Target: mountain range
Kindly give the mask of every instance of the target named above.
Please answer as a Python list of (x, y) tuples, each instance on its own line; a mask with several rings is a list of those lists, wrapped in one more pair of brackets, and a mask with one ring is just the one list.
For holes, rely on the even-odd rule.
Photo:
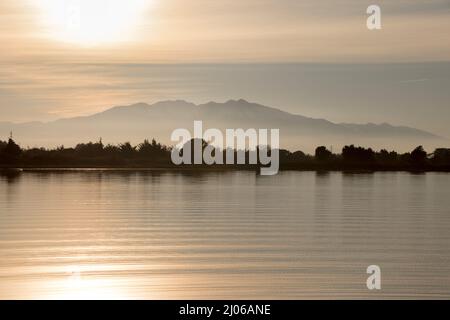
[(135, 144), (152, 138), (169, 145), (173, 145), (170, 136), (174, 129), (185, 128), (193, 132), (193, 120), (202, 120), (205, 128), (231, 129), (240, 128), (280, 128), (280, 146), (292, 150), (301, 150), (312, 153), (317, 145), (332, 147), (337, 151), (344, 145), (353, 144), (379, 149), (383, 148), (401, 151), (408, 151), (420, 144), (430, 150), (448, 144), (448, 140), (426, 131), (404, 126), (395, 126), (387, 123), (379, 124), (369, 123), (365, 124), (335, 123), (325, 120), (296, 115), (277, 109), (242, 100), (228, 100), (223, 103), (212, 102), (198, 105), (181, 100), (157, 102), (153, 104), (139, 103), (128, 106), (113, 107), (103, 112), (87, 116), (63, 119), (50, 122), (32, 122), (16, 124), (7, 122), (0, 122), (0, 135), (6, 138), (12, 130), (15, 140), (23, 146), (33, 147), (37, 146), (54, 147), (60, 145), (71, 146), (81, 142), (96, 141), (101, 137), (105, 143), (118, 143), (128, 141)]

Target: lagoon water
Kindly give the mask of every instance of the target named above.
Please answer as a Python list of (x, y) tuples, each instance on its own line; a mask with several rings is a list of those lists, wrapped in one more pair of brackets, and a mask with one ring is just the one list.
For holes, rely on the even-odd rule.
[[(442, 173), (413, 174), (402, 172), (395, 173), (283, 172), (273, 177), (259, 176), (252, 172), (210, 172), (200, 173), (151, 171), (139, 172), (103, 170), (64, 171), (35, 171), (0, 177), (0, 298), (45, 299), (129, 299), (205, 299), (398, 298), (450, 298), (450, 174)], [(381, 269), (381, 291), (369, 291), (366, 286), (368, 265), (378, 265)]]

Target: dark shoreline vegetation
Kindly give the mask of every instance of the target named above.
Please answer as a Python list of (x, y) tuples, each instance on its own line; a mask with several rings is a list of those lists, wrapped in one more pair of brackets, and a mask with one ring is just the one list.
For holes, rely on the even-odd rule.
[[(66, 148), (62, 146), (54, 149), (36, 148), (22, 148), (11, 138), (6, 142), (0, 140), (0, 169), (5, 170), (17, 168), (26, 169), (43, 169), (86, 168), (147, 169), (145, 168), (176, 170), (184, 169), (191, 170), (225, 170), (229, 169), (244, 170), (257, 170), (261, 165), (184, 165), (176, 166), (171, 161), (171, 152), (172, 148), (161, 144), (154, 140), (150, 141), (146, 140), (137, 146), (133, 146), (128, 142), (117, 145), (104, 145), (101, 140), (97, 142), (81, 143), (73, 148)], [(394, 151), (381, 150), (377, 152), (369, 148), (357, 147), (350, 145), (343, 148), (341, 154), (334, 154), (323, 146), (317, 148), (314, 155), (309, 155), (299, 151), (292, 152), (284, 149), (279, 149), (280, 161), (280, 170), (357, 171), (440, 171), (450, 172), (450, 149), (440, 148), (429, 154), (420, 146), (408, 153), (401, 154)], [(207, 143), (203, 140), (203, 146), (206, 147)], [(245, 157), (248, 159), (248, 150)]]

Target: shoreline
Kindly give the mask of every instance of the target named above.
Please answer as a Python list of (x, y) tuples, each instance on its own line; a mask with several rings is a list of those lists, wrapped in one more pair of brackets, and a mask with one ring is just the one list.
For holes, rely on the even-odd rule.
[[(0, 166), (0, 174), (10, 173), (33, 172), (69, 172), (80, 171), (87, 172), (91, 171), (142, 172), (160, 171), (173, 172), (213, 172), (246, 171), (252, 171), (259, 172), (260, 167), (210, 167), (200, 166), (196, 167), (178, 166), (167, 167), (159, 166), (138, 166), (134, 167), (114, 166), (16, 166), (6, 167)], [(302, 171), (325, 172), (340, 172), (363, 173), (386, 172), (401, 172), (418, 173), (435, 172), (450, 173), (450, 168), (446, 167), (440, 168), (422, 168), (400, 167), (371, 167), (354, 167), (350, 166), (344, 167), (324, 167), (304, 166), (300, 167), (290, 166), (281, 166), (279, 171)]]

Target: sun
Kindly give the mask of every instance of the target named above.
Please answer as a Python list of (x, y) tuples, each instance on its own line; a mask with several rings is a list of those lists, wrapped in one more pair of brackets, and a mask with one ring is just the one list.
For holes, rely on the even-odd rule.
[(45, 26), (46, 32), (50, 37), (56, 40), (84, 45), (96, 45), (124, 41), (130, 39), (134, 30), (153, 0), (35, 0), (42, 22)]

